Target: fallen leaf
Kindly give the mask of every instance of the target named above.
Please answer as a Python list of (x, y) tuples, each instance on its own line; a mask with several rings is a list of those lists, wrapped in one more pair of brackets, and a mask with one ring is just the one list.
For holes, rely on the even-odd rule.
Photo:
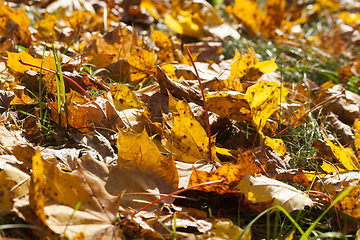
[(262, 80), (248, 88), (245, 94), (245, 100), (249, 103), (251, 111), (253, 123), (259, 132), (262, 132), (268, 118), (277, 111), (279, 110), (279, 104), (287, 94), (287, 90), (284, 89), (276, 83), (267, 83)]
[(7, 66), (14, 72), (23, 74), (25, 71), (30, 70), (37, 72), (41, 71), (37, 68), (36, 68), (29, 66), (24, 65), (19, 62), (20, 59), (24, 61), (25, 62), (30, 63), (37, 66), (42, 66), (45, 68), (49, 69), (54, 70), (54, 61), (52, 57), (50, 55), (42, 60), (42, 59), (33, 58), (33, 57), (26, 52), (24, 51), (19, 52), (21, 53), (17, 53), (7, 52), (8, 58), (7, 62)]
[(143, 108), (145, 104), (139, 100), (135, 93), (136, 92), (131, 91), (126, 85), (111, 85), (110, 90), (115, 108), (119, 111), (120, 111), (131, 108)]
[[(77, 129), (82, 132), (91, 132), (94, 127), (100, 127), (99, 132), (105, 136), (108, 136), (112, 133), (111, 130), (115, 131), (119, 128), (125, 127), (126, 126), (121, 115), (109, 101), (103, 98), (98, 97), (94, 101), (83, 104), (79, 104), (69, 101), (67, 105), (67, 111), (68, 117), (66, 117), (65, 112), (62, 105), (61, 119), (63, 126), (70, 126)], [(52, 117), (58, 122), (57, 107), (57, 102), (53, 102), (49, 104), (52, 113)]]
[[(161, 155), (155, 144), (151, 141), (146, 132), (136, 135), (129, 133), (119, 132), (119, 136), (117, 141), (118, 151), (118, 157), (117, 166), (110, 167), (110, 171), (108, 179), (105, 186), (108, 192), (115, 195), (121, 194), (125, 191), (128, 195), (122, 196), (122, 207), (130, 207), (138, 209), (155, 200), (160, 198), (160, 194), (168, 194), (176, 190), (178, 185), (178, 175), (173, 158), (171, 156), (166, 158)], [(170, 203), (174, 200), (170, 198), (163, 201), (166, 203)], [(148, 195), (135, 195), (137, 194), (148, 193)]]
[(355, 156), (351, 149), (352, 148), (345, 148), (338, 142), (337, 141), (337, 146), (328, 139), (326, 139), (326, 141), (330, 147), (334, 155), (339, 162), (343, 164), (344, 167), (348, 170), (359, 170), (360, 168), (360, 164), (358, 160)]
[(229, 192), (238, 192), (238, 190), (233, 188), (237, 185), (244, 175), (244, 172), (240, 171), (242, 170), (239, 166), (228, 163), (222, 166), (211, 172), (199, 171), (193, 168), (193, 173), (191, 174), (188, 187), (197, 185), (198, 184), (212, 181), (216, 181), (224, 179), (225, 181), (221, 183), (216, 184), (206, 185), (194, 188), (196, 190), (210, 192), (212, 191), (217, 193), (222, 194)]
[[(175, 155), (175, 159), (181, 161), (194, 163), (200, 160), (209, 160), (209, 141), (206, 133), (204, 129), (198, 121), (182, 116), (178, 114), (174, 114), (173, 127), (165, 132), (165, 137), (163, 140), (163, 144), (171, 153)], [(211, 147), (212, 155), (212, 159), (217, 162), (216, 151), (214, 144)], [(212, 143), (216, 139), (212, 138)]]
[(0, 180), (1, 184), (0, 189), (1, 194), (0, 203), (0, 215), (2, 216), (7, 214), (11, 211), (13, 203), (13, 199), (18, 197), (27, 195), (29, 191), (30, 180), (30, 176), (15, 166), (19, 164), (15, 162), (17, 162), (16, 158), (10, 155), (2, 155), (0, 158)]
[(84, 233), (85, 237), (95, 239), (102, 237), (104, 239), (124, 239), (122, 231), (114, 225), (117, 218), (117, 213), (120, 203), (120, 196), (113, 196), (107, 193), (103, 185), (99, 182), (97, 178), (85, 171), (81, 166), (77, 169), (70, 173), (61, 171), (58, 167), (42, 159), (40, 151), (38, 151), (33, 158), (33, 173), (30, 186), (30, 206), (35, 212), (38, 218), (42, 221), (55, 233), (60, 235), (64, 233), (71, 238), (80, 232)]
[(231, 119), (239, 121), (250, 122), (252, 118), (251, 113), (250, 107), (248, 103), (243, 94), (235, 92), (219, 92), (215, 94), (206, 94), (206, 100), (209, 110), (220, 115), (222, 117)]
[(239, 190), (247, 196), (248, 200), (255, 203), (268, 201), (274, 198), (273, 206), (277, 204), (282, 207), (288, 212), (291, 212), (295, 210), (302, 210), (306, 206), (313, 206), (312, 200), (308, 197), (302, 192), (291, 186), (282, 182), (263, 176), (256, 176), (254, 177), (247, 173), (246, 172), (245, 176), (235, 188)]

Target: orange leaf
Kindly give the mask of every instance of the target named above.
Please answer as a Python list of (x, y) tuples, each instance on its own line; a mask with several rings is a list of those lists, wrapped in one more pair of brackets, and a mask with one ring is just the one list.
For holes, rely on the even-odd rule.
[(207, 182), (211, 181), (215, 181), (223, 179), (228, 180), (224, 182), (219, 184), (206, 185), (199, 187), (193, 189), (209, 192), (216, 192), (220, 194), (231, 192), (238, 192), (233, 190), (233, 186), (234, 188), (245, 174), (239, 166), (228, 163), (218, 168), (214, 171), (209, 173), (205, 171), (199, 171), (193, 168), (193, 173), (191, 174), (188, 187)]

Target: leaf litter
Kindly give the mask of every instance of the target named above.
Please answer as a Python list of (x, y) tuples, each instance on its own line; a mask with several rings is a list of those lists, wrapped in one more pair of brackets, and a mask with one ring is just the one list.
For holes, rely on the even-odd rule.
[[(288, 3), (284, 0), (269, 0), (262, 6), (255, 1), (237, 0), (230, 4), (220, 0), (227, 13), (203, 0), (162, 2), (143, 0), (136, 4), (127, 2), (77, 1), (72, 4), (61, 0), (39, 6), (26, 1), (22, 4), (0, 3), (0, 33), (2, 40), (0, 51), (0, 180), (0, 213), (2, 217), (15, 216), (34, 227), (33, 234), (40, 239), (121, 239), (130, 238), (159, 239), (163, 238), (222, 239), (250, 239), (258, 233), (244, 230), (246, 221), (222, 218), (220, 213), (214, 216), (201, 195), (223, 199), (224, 208), (229, 200), (245, 207), (252, 215), (274, 206), (280, 206), (287, 212), (312, 209), (317, 203), (324, 207), (330, 205), (313, 193), (317, 191), (334, 200), (349, 186), (355, 186), (335, 207), (355, 219), (360, 220), (359, 189), (359, 118), (360, 98), (358, 94), (359, 58), (356, 54), (359, 16), (349, 11), (360, 7), (354, 2), (346, 4), (341, 1), (305, 1), (314, 4), (306, 7), (300, 3)], [(298, 81), (287, 79), (286, 68), (279, 66), (279, 58), (268, 50), (262, 56), (251, 45), (237, 50), (226, 60), (226, 42), (245, 41), (255, 38), (288, 47), (283, 53), (292, 59), (303, 51), (300, 46), (306, 45), (314, 51), (310, 57), (297, 60), (300, 65), (324, 59), (334, 59), (343, 64), (335, 71), (323, 71), (326, 81), (316, 83), (305, 75)], [(319, 163), (316, 168), (293, 168), (295, 156), (289, 147), (300, 147), (305, 144), (317, 151), (311, 159)], [(294, 130), (308, 126), (312, 116), (318, 116), (319, 135), (303, 142), (296, 142), (297, 133), (279, 132), (290, 124)], [(333, 20), (327, 30), (318, 27), (315, 34), (306, 30), (314, 19), (322, 19), (324, 12)], [(192, 58), (205, 92), (203, 100)], [(61, 65), (63, 75), (50, 73), (46, 69), (59, 71)], [(192, 57), (187, 57), (183, 44), (191, 51)], [(199, 202), (206, 205), (200, 208), (193, 207)], [(322, 102), (320, 107), (307, 111)], [(180, 195), (165, 196), (179, 192)], [(183, 194), (187, 187), (192, 189)]]

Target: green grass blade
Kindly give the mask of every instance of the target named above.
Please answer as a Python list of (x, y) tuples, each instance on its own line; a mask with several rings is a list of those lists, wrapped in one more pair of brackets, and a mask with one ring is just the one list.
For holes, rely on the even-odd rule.
[(246, 232), (250, 230), (251, 226), (261, 217), (276, 208), (283, 212), (297, 229), (301, 234), (304, 234), (304, 232), (295, 220), (290, 215), (284, 208), (278, 205), (277, 205), (270, 208), (269, 208), (261, 213), (256, 217), (245, 227), (243, 232), (238, 239), (239, 240), (244, 236)]
[(308, 239), (310, 235), (315, 228), (317, 224), (325, 215), (334, 205), (349, 193), (354, 186), (350, 186), (341, 193), (332, 203), (322, 214), (318, 217), (306, 231), (302, 236), (300, 239), (300, 240), (304, 240)]

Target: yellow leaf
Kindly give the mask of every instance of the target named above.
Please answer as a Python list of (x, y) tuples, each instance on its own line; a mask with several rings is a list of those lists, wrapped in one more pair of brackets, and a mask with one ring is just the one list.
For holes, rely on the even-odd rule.
[[(7, 62), (7, 66), (12, 70), (19, 73), (23, 73), (28, 70), (32, 70), (40, 73), (40, 69), (24, 65), (19, 62), (20, 59), (26, 62), (40, 67), (41, 65), (42, 59), (34, 58), (31, 55), (24, 51), (22, 51), (19, 53), (7, 52), (8, 58)], [(43, 59), (43, 63), (42, 66), (49, 69), (54, 70), (54, 61), (51, 56), (50, 54), (49, 56)], [(44, 73), (44, 71), (41, 72)]]
[(286, 150), (287, 150), (285, 145), (282, 139), (273, 139), (267, 136), (265, 136), (264, 142), (267, 146), (271, 147), (274, 150), (279, 154), (285, 156)]
[(337, 166), (335, 166), (326, 162), (327, 161), (323, 161), (323, 162), (321, 166), (322, 169), (326, 172), (336, 172), (345, 171), (345, 169), (343, 169)]
[[(21, 44), (26, 45), (30, 44), (30, 39), (31, 35), (29, 31), (30, 20), (26, 14), (25, 10), (16, 9), (12, 9), (8, 4), (5, 5), (4, 3), (0, 2), (0, 35), (4, 35), (6, 31), (9, 32), (13, 32), (14, 34), (18, 39), (22, 41)], [(11, 24), (7, 25), (9, 19), (10, 20), (11, 20), (13, 24)]]
[(235, 17), (236, 21), (240, 23), (241, 22), (245, 24), (246, 28), (253, 34), (255, 34), (260, 31), (261, 27), (261, 23), (265, 18), (266, 17), (265, 13), (260, 10), (259, 6), (257, 1), (239, 0), (235, 0), (234, 6), (233, 8), (227, 7), (227, 11), (230, 15), (231, 16)]
[(211, 87), (211, 90), (216, 91), (224, 91), (233, 90), (242, 93), (244, 93), (244, 89), (242, 84), (239, 78), (236, 78), (232, 75), (230, 75), (227, 80), (222, 80), (216, 79)]
[(229, 149), (224, 148), (216, 147), (216, 152), (222, 155), (233, 157), (233, 155), (231, 154)]
[[(178, 114), (174, 114), (174, 121), (172, 129), (165, 135), (166, 139), (163, 139), (164, 144), (175, 156), (177, 160), (185, 162), (194, 163), (200, 160), (209, 160), (209, 156), (208, 149), (209, 141), (207, 135), (205, 131), (198, 121), (186, 117), (182, 117)], [(214, 144), (212, 147), (212, 156), (214, 161), (219, 161), (216, 157), (216, 150)], [(211, 140), (215, 142), (215, 138)]]
[(200, 186), (194, 189), (209, 192), (216, 192), (222, 194), (229, 192), (235, 192), (238, 190), (232, 190), (233, 186), (236, 186), (241, 179), (245, 173), (239, 165), (235, 165), (228, 163), (224, 165), (211, 172), (203, 171), (199, 171), (193, 168), (193, 173), (191, 174), (188, 187), (196, 185), (202, 183), (219, 180), (226, 179), (226, 181), (222, 183)]
[(208, 107), (209, 111), (219, 114), (222, 117), (231, 119), (239, 121), (244, 121), (246, 122), (251, 120), (251, 113), (249, 105), (245, 98), (240, 94), (231, 94), (224, 92), (219, 92), (215, 94), (206, 94), (206, 100)]
[[(155, 44), (159, 50), (157, 52), (157, 60), (159, 63), (170, 62), (175, 61), (175, 57), (174, 55), (172, 43), (168, 35), (163, 32), (155, 30), (152, 29), (152, 35), (151, 33), (152, 40)], [(168, 66), (166, 67), (173, 66), (168, 64), (161, 67), (165, 70), (164, 67)], [(172, 78), (170, 75), (168, 77)]]
[(354, 144), (355, 150), (358, 156), (360, 156), (360, 119), (358, 118), (356, 118), (354, 122), (353, 127), (355, 131), (354, 132), (355, 139), (354, 140)]
[(150, 52), (144, 49), (136, 48), (132, 50), (130, 55), (126, 57), (126, 61), (130, 64), (130, 81), (136, 83), (142, 81), (144, 78), (148, 76), (148, 73), (151, 73), (155, 70), (152, 70), (155, 65), (155, 52), (153, 51)]
[(71, 102), (79, 104), (83, 104), (89, 102), (90, 100), (78, 92), (74, 91), (75, 90), (70, 89), (70, 92), (66, 94), (66, 100), (67, 102)]
[[(212, 229), (210, 230), (212, 238), (227, 239), (239, 239), (240, 235), (242, 234), (244, 230), (237, 226), (233, 224), (230, 220), (226, 219), (214, 219), (213, 222)], [(250, 228), (243, 236), (241, 239), (246, 240), (250, 240), (251, 238), (251, 233)]]
[[(87, 239), (99, 239), (101, 235), (105, 239), (117, 238), (122, 239), (123, 236), (122, 231), (113, 225), (117, 218), (117, 214), (120, 203), (120, 196), (115, 196), (111, 195), (106, 191), (99, 178), (85, 170), (81, 165), (71, 173), (63, 171), (58, 167), (42, 159), (39, 149), (31, 160), (33, 161), (32, 168), (33, 171), (30, 188), (30, 206), (45, 225), (57, 234), (67, 234), (71, 239), (82, 231)], [(31, 223), (33, 216), (30, 216), (26, 219)], [(74, 208), (78, 208), (75, 212)]]
[[(150, 139), (145, 130), (140, 134), (123, 133), (121, 130), (117, 141), (118, 153), (118, 157), (117, 166), (110, 168), (110, 174), (107, 182), (105, 186), (108, 192), (112, 194), (120, 194), (126, 190), (126, 193), (153, 193), (151, 195), (122, 196), (122, 207), (127, 207), (140, 208), (151, 202), (160, 198), (159, 194), (167, 194), (176, 190), (178, 185), (178, 174), (174, 161), (171, 156), (166, 158), (162, 155), (154, 143)], [(165, 200), (163, 201), (170, 203), (174, 200), (172, 199)]]
[(43, 192), (45, 189), (46, 181), (46, 177), (44, 173), (45, 169), (48, 165), (45, 167), (46, 163), (41, 157), (41, 151), (38, 150), (32, 159), (33, 170), (33, 174), (31, 179), (30, 192), (29, 191), (30, 199), (30, 205), (33, 209), (39, 218), (46, 224), (46, 217), (44, 209), (46, 200), (45, 195), (44, 196)]
[(360, 13), (358, 12), (354, 13), (346, 11), (342, 11), (339, 15), (339, 18), (343, 20), (345, 24), (349, 25), (350, 24), (358, 22), (360, 19)]
[[(159, 20), (160, 18), (159, 12), (157, 11), (156, 4), (154, 1), (148, 0), (141, 0), (140, 6), (141, 8), (145, 8), (156, 20)], [(161, 5), (160, 3), (159, 5)]]
[(164, 16), (164, 23), (169, 26), (172, 30), (180, 34), (182, 34), (184, 33), (182, 25), (176, 20), (178, 19), (176, 19), (170, 14), (166, 13)]
[[(192, 66), (192, 64), (191, 60), (187, 54), (184, 54), (186, 55), (182, 58), (181, 63), (184, 64)], [(191, 55), (193, 59), (194, 62), (196, 62), (197, 58), (200, 54), (202, 52), (197, 52), (199, 53), (191, 54)], [(183, 75), (185, 79), (192, 79), (190, 78), (189, 78)]]
[(184, 100), (175, 100), (175, 99), (168, 91), (169, 101), (169, 110), (173, 113), (178, 113), (180, 117), (186, 117), (192, 119), (194, 119), (194, 115), (190, 108), (190, 107), (186, 101)]
[(14, 104), (14, 105), (18, 104), (22, 105), (33, 104), (35, 103), (33, 99), (31, 99), (27, 94), (26, 96), (25, 90), (26, 90), (24, 86), (16, 85), (11, 89), (13, 90), (15, 94), (15, 98), (12, 100), (10, 104)]
[(171, 79), (176, 82), (177, 82), (178, 79), (175, 73), (175, 69), (173, 65), (169, 64), (165, 64), (167, 65), (162, 65), (161, 67), (165, 74)]
[(360, 164), (358, 160), (355, 156), (351, 149), (352, 148), (345, 148), (337, 141), (338, 146), (334, 145), (329, 139), (326, 139), (326, 141), (329, 145), (334, 155), (338, 161), (342, 163), (347, 170), (360, 170)]
[(259, 63), (259, 59), (254, 55), (250, 53), (243, 55), (243, 54), (236, 51), (235, 55), (233, 58), (231, 65), (231, 73), (234, 77), (238, 77), (240, 78), (246, 75), (246, 74), (250, 68), (251, 67), (258, 63)]
[(278, 67), (275, 62), (275, 59), (277, 58), (273, 58), (272, 60), (260, 62), (260, 63), (255, 64), (254, 68), (257, 68), (261, 71), (259, 72), (266, 73), (270, 73), (275, 71)]
[[(98, 37), (94, 38), (92, 42), (85, 47), (86, 54), (96, 54), (101, 53), (110, 54), (114, 54), (115, 56), (112, 61), (115, 62), (122, 60), (131, 54), (131, 50), (139, 45), (137, 32), (134, 31), (125, 24), (121, 24), (113, 30), (109, 32), (103, 37)], [(101, 57), (99, 56), (100, 59), (95, 61), (100, 62)], [(107, 57), (106, 61), (110, 60)]]
[(50, 14), (47, 12), (46, 12), (43, 19), (40, 22), (38, 26), (38, 34), (45, 40), (47, 40), (51, 37), (52, 40), (58, 40), (58, 37), (54, 28), (57, 17), (56, 15)]
[(248, 102), (250, 106), (252, 117), (253, 123), (256, 127), (259, 132), (261, 132), (266, 123), (267, 119), (274, 113), (279, 110), (278, 105), (281, 100), (280, 96), (285, 97), (286, 95), (286, 91), (282, 89), (280, 85), (276, 83), (271, 83), (272, 87), (262, 80), (254, 85), (248, 88), (245, 94), (245, 98)]
[(118, 111), (120, 111), (131, 108), (137, 108), (141, 109), (146, 105), (141, 101), (139, 100), (134, 91), (130, 90), (127, 86), (123, 84), (117, 85), (112, 84), (110, 87), (110, 91), (112, 96), (115, 107)]

